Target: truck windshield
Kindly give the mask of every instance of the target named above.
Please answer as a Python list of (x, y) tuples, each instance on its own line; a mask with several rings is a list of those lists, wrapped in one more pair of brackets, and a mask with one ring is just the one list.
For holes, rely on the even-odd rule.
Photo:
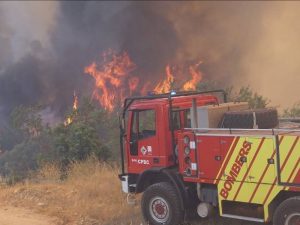
[(174, 109), (176, 110), (172, 112), (172, 118), (173, 130), (178, 130), (184, 128), (191, 128), (191, 122), (190, 109)]
[(177, 130), (181, 128), (180, 117), (180, 111), (176, 111), (172, 113), (172, 118), (173, 122), (172, 120), (173, 126), (173, 130)]
[(155, 110), (150, 109), (152, 110), (147, 110), (139, 111), (139, 139), (147, 138), (156, 135), (156, 127)]

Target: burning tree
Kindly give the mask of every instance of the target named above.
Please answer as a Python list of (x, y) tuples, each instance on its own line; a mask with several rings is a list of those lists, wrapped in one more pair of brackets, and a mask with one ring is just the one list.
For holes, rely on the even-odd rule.
[(191, 90), (196, 90), (197, 85), (202, 79), (203, 74), (201, 73), (199, 68), (202, 62), (200, 62), (186, 66), (180, 64), (175, 66), (169, 65), (165, 66), (165, 74), (160, 75), (159, 77), (165, 77), (156, 82), (151, 76), (151, 80), (142, 79), (134, 73), (137, 66), (125, 51), (119, 54), (110, 49), (102, 54), (102, 60), (98, 63), (94, 62), (85, 68), (84, 72), (94, 78), (95, 86), (93, 91), (92, 98), (97, 100), (100, 104), (105, 109), (111, 112), (123, 101), (126, 96), (130, 96), (137, 93), (144, 96), (147, 92), (152, 90), (156, 93), (167, 93), (174, 89), (182, 90), (186, 91)]
[(95, 81), (95, 88), (92, 97), (98, 101), (106, 110), (111, 111), (114, 109), (114, 105), (124, 98), (128, 94), (136, 89), (139, 81), (140, 80), (136, 77), (129, 74), (134, 70), (135, 66), (126, 52), (118, 55), (112, 50), (107, 50), (109, 51), (103, 53), (103, 62), (99, 65), (94, 62), (90, 65), (85, 68), (85, 72), (93, 77)]
[(68, 115), (64, 122), (65, 127), (66, 126), (70, 125), (73, 121), (74, 114), (75, 115), (76, 115), (78, 108), (79, 103), (78, 98), (78, 97), (75, 91), (74, 90), (73, 100), (74, 98), (73, 102), (73, 106), (71, 115)]

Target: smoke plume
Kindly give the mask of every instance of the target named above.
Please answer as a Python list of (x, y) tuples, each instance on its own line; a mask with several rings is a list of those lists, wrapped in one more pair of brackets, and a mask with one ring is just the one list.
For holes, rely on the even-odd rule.
[(300, 57), (298, 41), (300, 35), (298, 22), (300, 18), (300, 3), (296, 2), (113, 2), (78, 1), (74, 2), (0, 2), (0, 115), (7, 115), (18, 104), (41, 104), (48, 107), (47, 109), (60, 117), (71, 104), (74, 90), (81, 95), (90, 95), (93, 87), (93, 81), (91, 77), (84, 74), (84, 68), (93, 61), (99, 59), (102, 52), (110, 48), (118, 52), (126, 51), (136, 65), (135, 75), (145, 81), (159, 81), (164, 75), (164, 69), (166, 65), (202, 60), (201, 71), (205, 79), (214, 80), (223, 86), (236, 86), (249, 85), (272, 100), (273, 104), (285, 107), (298, 100), (295, 91), (300, 78), (297, 74), (300, 68), (298, 61)]

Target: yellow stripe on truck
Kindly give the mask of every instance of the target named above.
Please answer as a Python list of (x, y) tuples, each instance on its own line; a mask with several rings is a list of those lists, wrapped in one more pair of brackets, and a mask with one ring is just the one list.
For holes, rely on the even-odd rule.
[[(222, 200), (236, 201), (241, 202), (250, 202), (264, 205), (265, 216), (265, 220), (269, 218), (268, 211), (268, 207), (270, 203), (283, 188), (285, 187), (277, 185), (277, 158), (275, 153), (276, 149), (276, 144), (275, 137), (241, 137), (234, 149), (231, 157), (226, 165), (222, 165), (225, 167), (224, 172), (227, 176), (222, 178), (218, 184), (219, 202), (221, 215), (222, 213)], [(281, 181), (284, 182), (290, 182), (294, 180), (300, 167), (299, 163), (300, 151), (300, 141), (298, 141), (299, 137), (291, 136), (278, 136), (281, 141), (279, 150), (280, 152)], [(232, 176), (234, 170), (233, 168), (240, 154), (244, 147), (246, 142), (252, 143), (247, 155), (247, 162), (240, 166), (239, 172), (234, 174), (237, 176)], [(268, 164), (268, 159), (273, 158), (275, 163), (273, 164)]]
[[(235, 139), (233, 140), (231, 145), (229, 149), (229, 151), (227, 151), (226, 157), (224, 159), (220, 169), (217, 175), (217, 179), (219, 176), (222, 180), (223, 174), (221, 174), (223, 170), (223, 168), (227, 165), (225, 165), (228, 159), (229, 156), (230, 158), (231, 151), (235, 151), (232, 149), (235, 144), (235, 143), (237, 140), (237, 138), (233, 138)], [(214, 182), (214, 184), (218, 183), (219, 181), (216, 179)]]

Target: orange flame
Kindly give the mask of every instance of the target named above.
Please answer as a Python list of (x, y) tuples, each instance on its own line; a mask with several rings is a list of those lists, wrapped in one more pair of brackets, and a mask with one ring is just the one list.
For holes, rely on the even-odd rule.
[(193, 78), (185, 83), (184, 84), (182, 88), (185, 91), (192, 90), (196, 90), (196, 86), (202, 79), (202, 73), (198, 70), (197, 69), (202, 62), (199, 62), (199, 63), (193, 66), (191, 66), (189, 67), (189, 71), (192, 77)]
[[(126, 96), (130, 96), (134, 94), (140, 94), (145, 95), (147, 91), (152, 90), (157, 94), (170, 92), (175, 87), (175, 77), (178, 80), (184, 80), (188, 73), (192, 78), (187, 81), (176, 84), (176, 89), (185, 90), (196, 90), (196, 86), (202, 79), (202, 74), (199, 69), (199, 66), (202, 62), (187, 67), (181, 64), (174, 66), (167, 65), (165, 68), (165, 74), (166, 78), (157, 83), (154, 83), (150, 80), (141, 80), (135, 75), (131, 73), (137, 68), (126, 52), (119, 54), (110, 49), (102, 54), (102, 62), (100, 63), (93, 62), (89, 66), (85, 67), (84, 72), (89, 75), (92, 76), (95, 82), (95, 87), (92, 94), (92, 98), (97, 100), (103, 108), (111, 112), (112, 112), (116, 106), (120, 104)], [(78, 106), (73, 106), (74, 109)]]
[[(118, 55), (112, 50), (109, 50), (103, 54), (103, 64), (98, 66), (95, 62), (85, 68), (85, 72), (93, 77), (95, 81), (95, 89), (93, 92), (93, 97), (98, 100), (101, 105), (108, 111), (113, 111), (115, 106), (118, 101), (122, 101), (124, 97), (124, 89), (130, 88), (130, 94), (137, 88), (138, 82), (138, 78), (132, 77), (134, 78), (129, 77), (131, 71), (135, 69), (135, 65), (130, 58), (126, 52)], [(128, 83), (125, 81), (129, 79)]]
[(161, 93), (165, 93), (170, 92), (171, 89), (174, 82), (174, 77), (172, 73), (171, 72), (171, 68), (168, 64), (166, 67), (166, 78), (165, 80), (160, 82), (155, 86), (154, 91), (155, 92), (160, 94)]
[(78, 108), (78, 98), (75, 91), (74, 92), (74, 96), (73, 94), (74, 98), (73, 105), (73, 109), (75, 112)]
[(135, 90), (136, 90), (139, 83), (139, 79), (137, 77), (133, 77), (131, 78), (130, 78), (128, 82), (130, 93), (131, 96)]
[(73, 121), (71, 117), (69, 115), (69, 118), (68, 116), (64, 122), (65, 127), (66, 126), (70, 125)]
[[(73, 102), (73, 112), (76, 112), (78, 108), (78, 102), (79, 104), (78, 97), (76, 94), (76, 91), (74, 91), (73, 98), (74, 99)], [(70, 125), (73, 121), (73, 116), (71, 115), (69, 115), (64, 122), (65, 127), (66, 126)]]

